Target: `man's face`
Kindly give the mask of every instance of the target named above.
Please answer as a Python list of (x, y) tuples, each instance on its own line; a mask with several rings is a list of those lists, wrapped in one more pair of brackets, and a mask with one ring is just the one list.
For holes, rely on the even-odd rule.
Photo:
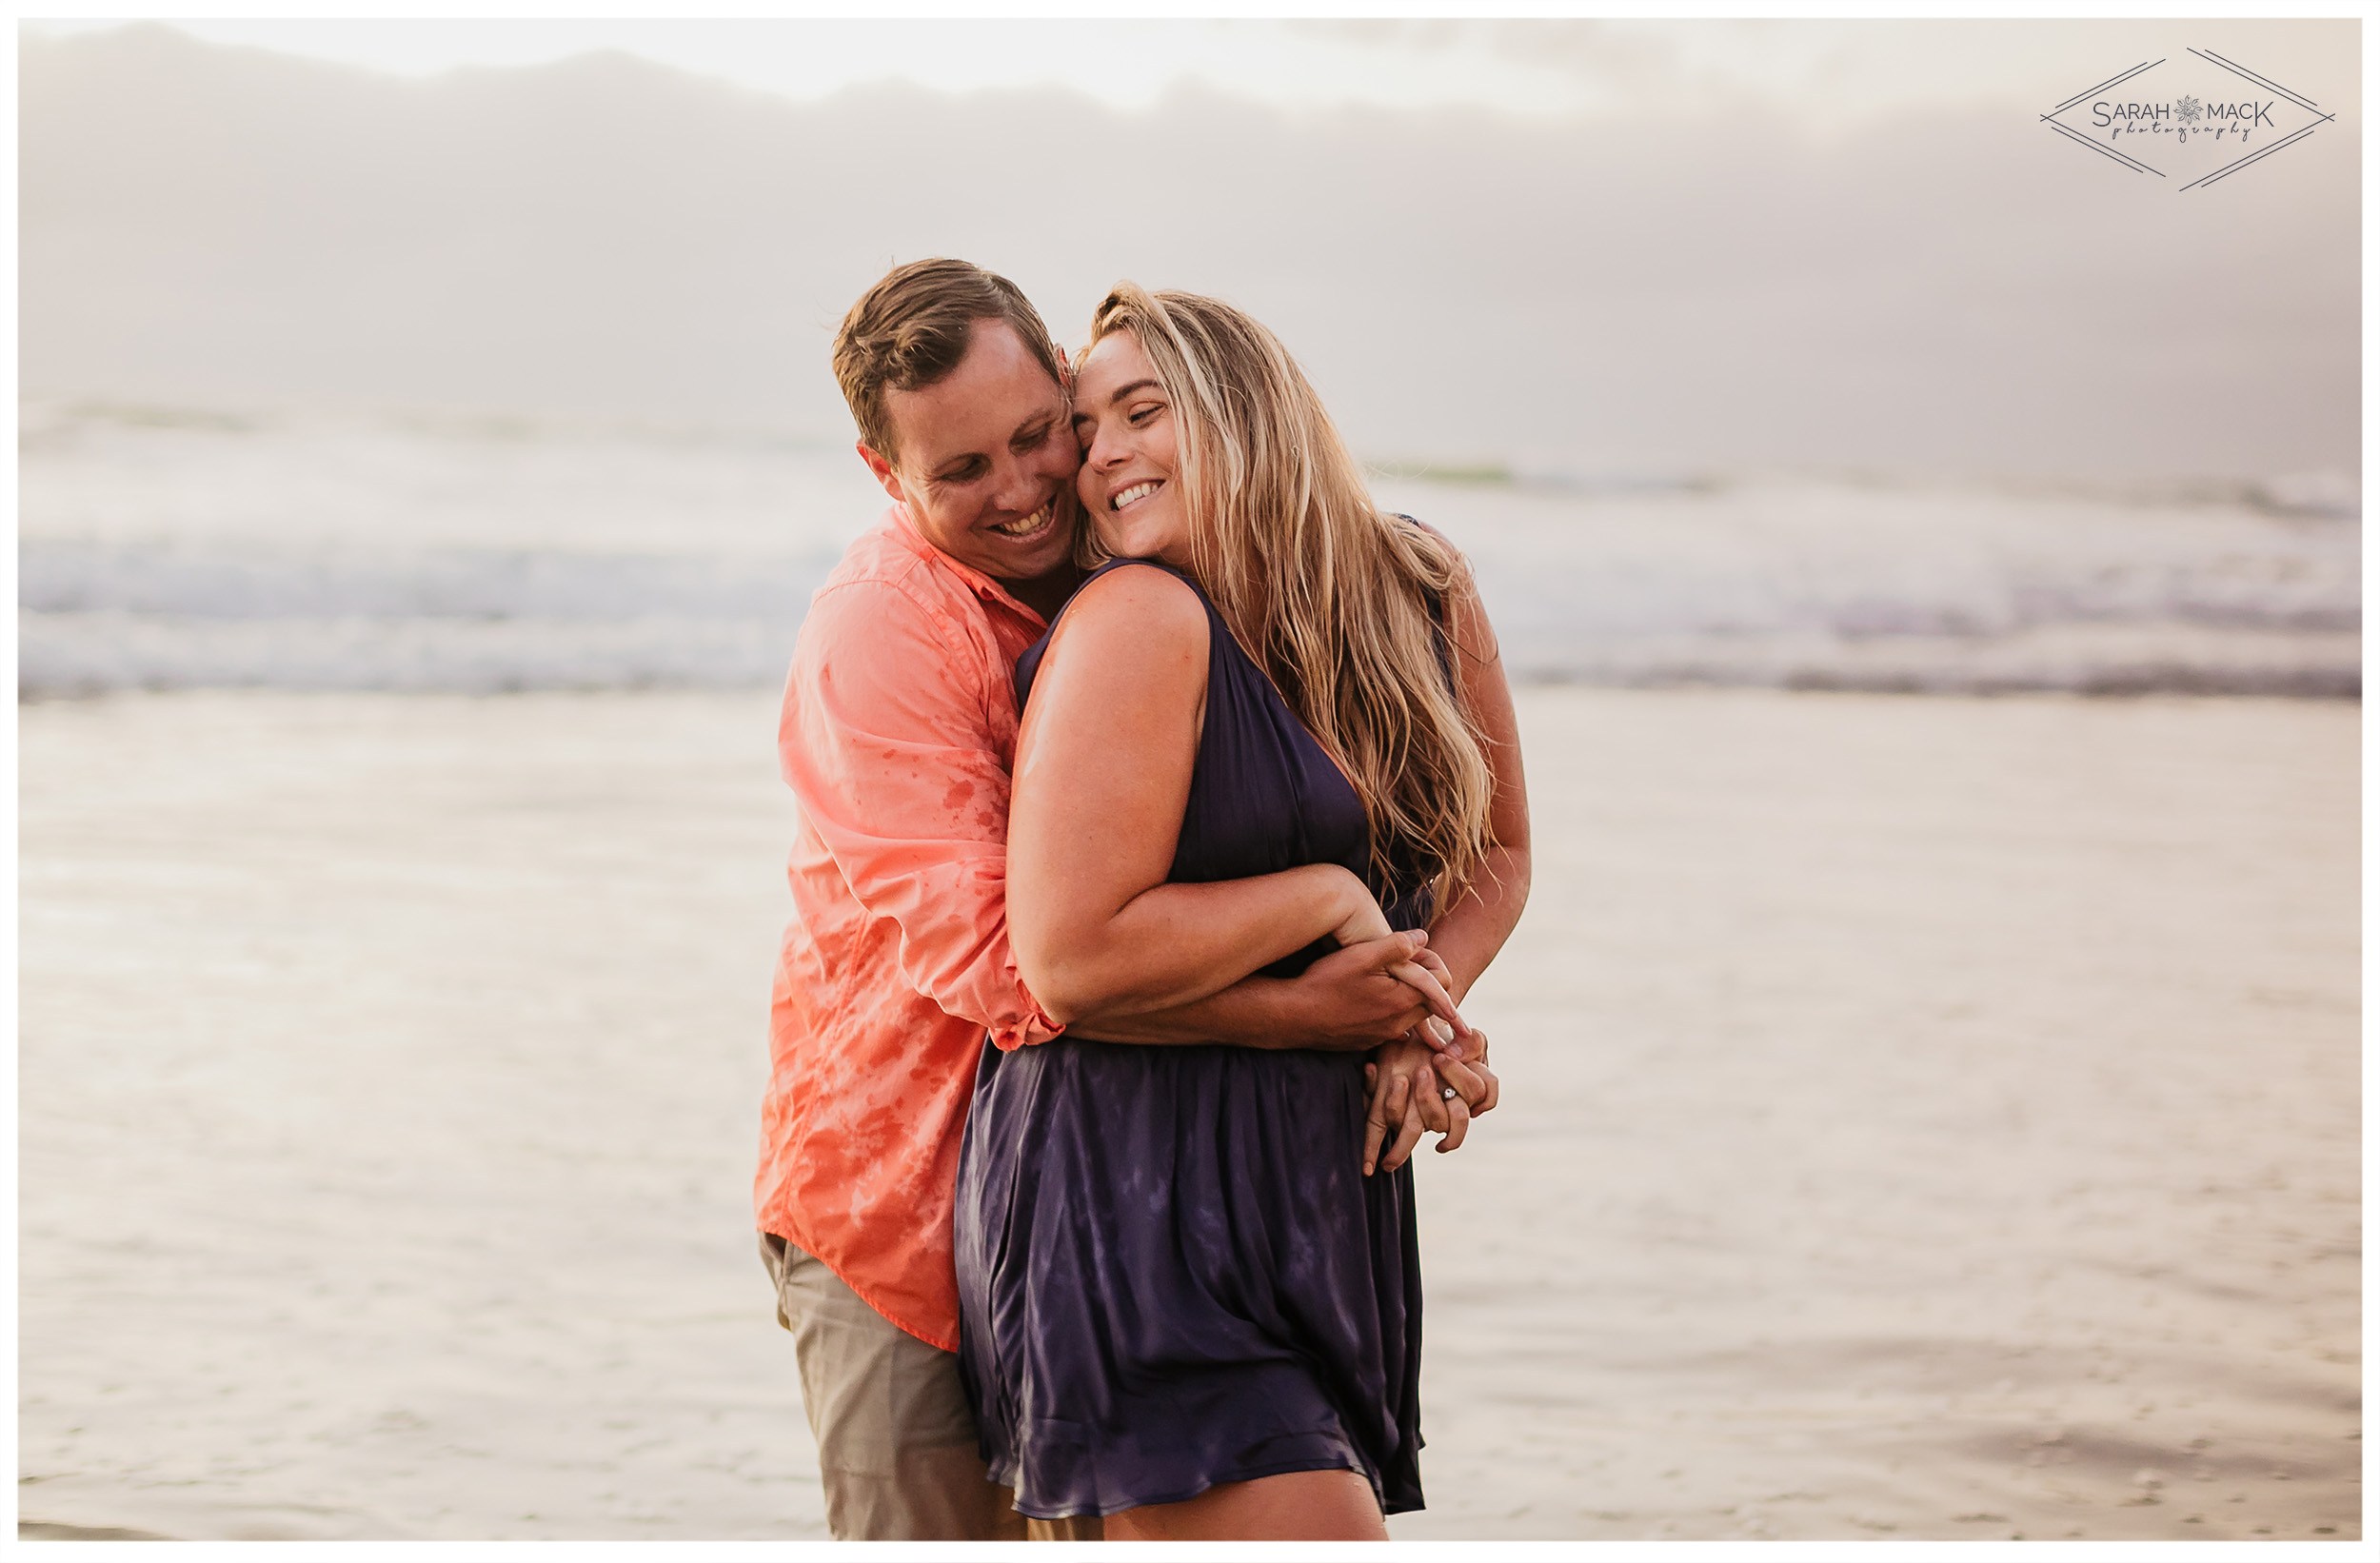
[(1081, 454), (1069, 423), (1067, 396), (1006, 322), (988, 319), (974, 323), (966, 353), (956, 369), (938, 383), (914, 391), (888, 390), (887, 408), (899, 453), (891, 462), (863, 444), (860, 452), (889, 495), (906, 505), (926, 540), (949, 556), (1003, 583), (1031, 583), (1068, 567), (1080, 517), (1073, 482)]

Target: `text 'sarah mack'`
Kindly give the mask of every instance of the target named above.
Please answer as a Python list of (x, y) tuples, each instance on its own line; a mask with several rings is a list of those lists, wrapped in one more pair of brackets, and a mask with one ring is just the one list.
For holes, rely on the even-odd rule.
[(2244, 137), (2254, 127), (2275, 128), (2271, 117), (2272, 102), (2205, 103), (2187, 97), (2177, 103), (2099, 102), (2092, 105), (2093, 126), (2141, 130), (2174, 128), (2175, 122), (2217, 137), (2234, 132)]

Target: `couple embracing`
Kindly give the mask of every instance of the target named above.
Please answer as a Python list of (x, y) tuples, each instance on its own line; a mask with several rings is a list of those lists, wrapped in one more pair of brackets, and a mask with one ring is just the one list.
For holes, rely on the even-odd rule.
[(787, 870), (795, 905), (776, 977), (756, 1211), (782, 1321), (792, 1333), (834, 1533), (850, 1538), (1384, 1538), (1383, 1514), (1418, 1507), (1419, 1278), (1410, 1153), (1427, 1131), (1452, 1150), (1498, 1087), (1457, 1004), (1509, 935), (1528, 892), (1527, 815), (1514, 717), (1494, 637), (1460, 556), (1428, 527), (1379, 509), (1307, 380), (1269, 330), (1219, 300), (1118, 286), (1071, 366), (1016, 287), (963, 261), (899, 267), (852, 307), (833, 351), (864, 461), (894, 503), (819, 590), (801, 630), (784, 697), (779, 750), (803, 820)]

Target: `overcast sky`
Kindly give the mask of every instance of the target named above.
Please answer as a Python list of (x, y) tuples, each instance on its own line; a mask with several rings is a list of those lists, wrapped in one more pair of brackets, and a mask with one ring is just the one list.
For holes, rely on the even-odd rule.
[[(1117, 276), (1231, 296), (1282, 332), (1367, 456), (1607, 471), (1799, 466), (2259, 475), (2357, 462), (2360, 288), (2356, 23), (253, 23), (26, 30), (20, 41), (20, 366), (24, 391), (185, 401), (463, 406), (755, 425), (840, 440), (849, 425), (823, 367), (834, 321), (890, 262), (956, 252), (1015, 276), (1068, 342)], [(2209, 45), (2319, 100), (2338, 121), (2227, 183), (2186, 194), (2059, 138), (2037, 116), (2134, 62)]]
[[(2047, 106), (2098, 78), (2086, 72), (2141, 44), (2142, 25), (2125, 20), (2060, 23), (2053, 44), (2040, 31), (1988, 22), (1775, 20), (1398, 21), (654, 20), (608, 19), (368, 20), (178, 18), (173, 25), (195, 36), (418, 77), (461, 68), (523, 68), (608, 49), (793, 99), (815, 99), (849, 86), (899, 79), (945, 92), (1059, 86), (1120, 109), (1147, 109), (1170, 89), (1192, 83), (1287, 109), (1466, 105), (1534, 117), (1705, 111), (1757, 104), (1812, 122), (1836, 122), (1981, 103)], [(2285, 80), (2312, 68), (2336, 47), (2287, 24), (2223, 22), (2223, 37), (2264, 73)], [(105, 30), (116, 22), (28, 22), (46, 33)]]

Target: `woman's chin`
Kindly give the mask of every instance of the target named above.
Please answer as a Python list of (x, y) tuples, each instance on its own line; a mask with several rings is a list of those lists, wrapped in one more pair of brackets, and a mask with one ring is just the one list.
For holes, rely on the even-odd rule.
[(1100, 524), (1095, 529), (1103, 549), (1111, 556), (1132, 558), (1148, 557), (1147, 537), (1139, 529), (1127, 525)]
[(1100, 543), (1108, 553), (1116, 557), (1160, 558), (1178, 551), (1179, 528), (1160, 524), (1126, 523), (1110, 520), (1094, 524)]

